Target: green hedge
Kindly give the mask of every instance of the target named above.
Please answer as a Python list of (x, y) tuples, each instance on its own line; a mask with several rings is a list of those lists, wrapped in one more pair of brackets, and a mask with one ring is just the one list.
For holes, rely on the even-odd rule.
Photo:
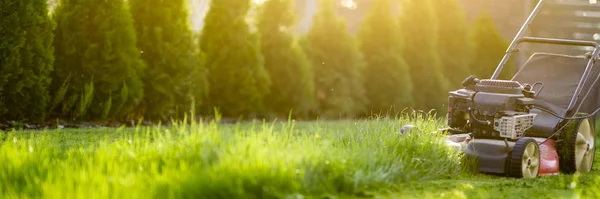
[(401, 30), (392, 13), (390, 0), (375, 0), (371, 9), (362, 23), (358, 34), (361, 45), (361, 50), (366, 62), (366, 67), (362, 70), (365, 77), (365, 82), (366, 95), (369, 101), (368, 109), (374, 113), (379, 114), (396, 114), (404, 108), (411, 106), (414, 102), (412, 96), (414, 87), (410, 77), (409, 66), (402, 54), (402, 49)]
[(181, 118), (183, 113), (189, 111), (193, 100), (200, 106), (207, 90), (206, 73), (203, 61), (188, 19), (189, 13), (186, 0), (171, 0), (167, 1), (153, 0), (129, 0), (130, 5), (138, 40), (137, 46), (142, 53), (141, 57), (147, 65), (142, 78), (144, 82), (144, 99), (140, 109), (148, 119), (158, 119)]
[(265, 98), (264, 103), (275, 116), (284, 117), (291, 112), (298, 117), (306, 117), (315, 111), (316, 106), (313, 68), (308, 60), (306, 55), (299, 46), (291, 31), (295, 21), (295, 17), (293, 11), (293, 0), (271, 0), (264, 3), (260, 10), (260, 14), (257, 26), (261, 40), (260, 44), (261, 52), (264, 57), (264, 66), (269, 74), (271, 81), (270, 91)]
[(216, 107), (225, 117), (250, 116), (260, 116), (264, 109), (263, 102), (264, 96), (268, 94), (271, 81), (264, 67), (264, 59), (261, 54), (257, 35), (250, 32), (250, 26), (244, 21), (251, 6), (251, 0), (220, 0), (211, 2), (211, 7), (205, 18), (205, 24), (200, 42), (202, 51), (205, 52), (208, 71), (209, 89), (206, 107)]
[[(285, 118), (291, 111), (296, 118), (343, 118), (399, 111), (405, 108), (445, 110), (448, 91), (458, 88), (461, 80), (472, 73), (484, 79), (489, 76), (500, 60), (508, 43), (500, 35), (486, 14), (472, 25), (468, 25), (457, 0), (419, 0), (405, 1), (375, 0), (356, 34), (350, 32), (345, 20), (338, 13), (336, 1), (323, 0), (314, 16), (311, 29), (303, 35), (292, 34), (296, 20), (294, 14), (294, 0), (268, 0), (259, 7), (254, 7), (250, 0), (226, 0), (212, 1), (202, 31), (196, 34), (190, 29), (188, 1), (132, 0), (62, 0), (50, 16), (46, 0), (2, 1), (0, 13), (0, 65), (0, 120), (37, 120), (61, 118), (80, 120), (117, 120), (145, 118), (155, 120), (179, 119), (191, 110), (204, 116), (212, 116), (215, 108), (225, 117), (233, 118), (272, 117)], [(515, 70), (511, 63), (506, 74)]]
[(50, 76), (53, 66), (54, 59), (52, 42), (53, 38), (52, 30), (54, 25), (48, 15), (48, 6), (46, 0), (11, 0), (0, 2), (0, 116), (0, 120), (11, 120), (38, 121), (45, 119), (50, 98), (48, 92), (48, 87), (51, 81)]
[[(508, 49), (509, 43), (505, 40), (504, 40), (494, 25), (492, 20), (488, 14), (485, 11), (476, 21), (472, 30), (473, 31), (475, 46), (475, 54), (474, 59), (470, 65), (470, 69), (474, 75), (475, 75), (479, 78), (491, 78), (495, 70), (505, 54), (507, 47)], [(501, 79), (511, 79), (516, 70), (515, 66), (512, 62), (508, 62), (504, 67), (502, 72), (499, 77)]]
[(440, 56), (443, 61), (443, 65), (442, 66), (444, 75), (449, 78), (449, 89), (457, 89), (462, 87), (461, 82), (468, 77), (471, 73), (469, 65), (474, 58), (474, 54), (473, 50), (475, 45), (467, 23), (465, 20), (465, 15), (458, 0), (437, 0), (434, 6), (438, 26), (438, 43)]
[(448, 76), (444, 74), (443, 66), (447, 60), (442, 59), (440, 50), (439, 42), (440, 32), (438, 19), (435, 14), (434, 6), (438, 0), (410, 0), (408, 1), (402, 1), (402, 14), (399, 19), (402, 30), (403, 46), (403, 50), (402, 54), (409, 66), (413, 87), (414, 85), (413, 96), (414, 102), (412, 107), (426, 111), (433, 109), (437, 109), (442, 110), (443, 105), (447, 103), (447, 96), (450, 88)]
[(61, 115), (76, 119), (99, 120), (99, 119), (118, 118), (134, 114), (135, 109), (141, 102), (143, 95), (143, 85), (141, 79), (145, 65), (140, 56), (141, 52), (136, 45), (136, 36), (132, 18), (127, 6), (123, 0), (106, 0), (102, 1), (88, 0), (62, 0), (56, 9), (55, 18), (57, 25), (55, 33), (56, 38), (54, 45), (56, 49), (55, 55), (56, 59), (53, 86), (54, 96), (58, 105), (56, 109)]
[(362, 114), (365, 110), (366, 100), (362, 70), (365, 66), (364, 61), (357, 42), (348, 30), (346, 23), (336, 12), (333, 0), (324, 0), (320, 2), (319, 8), (314, 17), (313, 26), (304, 39), (304, 48), (314, 68), (316, 93), (319, 105), (319, 115), (325, 118), (329, 118), (350, 117)]

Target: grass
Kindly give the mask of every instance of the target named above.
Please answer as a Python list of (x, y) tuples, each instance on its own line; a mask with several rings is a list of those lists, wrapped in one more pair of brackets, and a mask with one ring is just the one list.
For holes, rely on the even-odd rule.
[[(600, 182), (596, 167), (594, 173), (581, 176), (562, 175), (525, 180), (473, 174), (461, 166), (460, 155), (444, 145), (443, 138), (439, 135), (430, 133), (442, 125), (442, 121), (433, 121), (429, 118), (413, 118), (409, 119), (377, 119), (366, 121), (311, 122), (302, 123), (288, 122), (258, 122), (229, 125), (207, 122), (182, 125), (109, 129), (28, 131), (14, 131), (4, 134), (0, 146), (0, 195), (4, 198), (28, 198), (32, 197), (57, 198), (325, 198), (480, 198), (521, 196), (574, 198), (577, 194), (594, 194)], [(408, 123), (415, 124), (421, 131), (400, 136), (398, 130)]]

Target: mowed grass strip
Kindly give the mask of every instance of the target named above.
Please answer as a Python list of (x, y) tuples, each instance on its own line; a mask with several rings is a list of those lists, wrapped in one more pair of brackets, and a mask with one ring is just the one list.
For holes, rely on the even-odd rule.
[[(333, 196), (365, 197), (370, 190), (395, 189), (402, 188), (401, 184), (431, 180), (449, 179), (461, 173), (460, 155), (446, 146), (441, 135), (431, 133), (444, 123), (429, 118), (410, 117), (412, 119), (375, 119), (366, 121), (310, 122), (305, 123), (285, 122), (258, 122), (228, 125), (209, 122), (180, 125), (112, 129), (31, 131), (25, 132), (15, 131), (4, 134), (0, 147), (0, 193), (3, 198), (28, 197), (67, 198), (302, 198)], [(399, 136), (399, 130), (407, 123), (416, 124), (420, 131)]]
[(411, 182), (404, 184), (399, 188), (380, 193), (377, 198), (402, 198), (413, 199), (434, 198), (446, 199), (478, 198), (487, 199), (518, 198), (555, 198), (559, 199), (592, 198), (600, 198), (600, 170), (598, 170), (600, 163), (600, 155), (597, 153), (594, 167), (591, 173), (568, 175), (564, 174), (553, 176), (543, 176), (533, 179), (519, 179), (497, 176), (481, 174), (472, 174), (464, 173), (451, 179), (435, 180), (415, 182)]

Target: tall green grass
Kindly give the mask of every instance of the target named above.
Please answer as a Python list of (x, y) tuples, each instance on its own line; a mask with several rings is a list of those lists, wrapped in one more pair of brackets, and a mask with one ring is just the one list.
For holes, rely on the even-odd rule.
[[(0, 193), (4, 198), (25, 197), (70, 198), (253, 198), (291, 198), (334, 195), (354, 195), (363, 194), (370, 190), (393, 188), (405, 182), (448, 178), (461, 172), (460, 155), (444, 145), (441, 135), (430, 133), (442, 124), (438, 121), (432, 121), (428, 118), (411, 117), (403, 119), (387, 119), (381, 118), (365, 121), (314, 122), (307, 123), (285, 122), (257, 122), (226, 125), (213, 121), (169, 126), (142, 127), (113, 129), (119, 133), (118, 139), (84, 140), (85, 144), (74, 145), (64, 131), (33, 132), (29, 135), (14, 131), (4, 136), (0, 146)], [(420, 130), (399, 136), (399, 130), (407, 123), (415, 124)]]

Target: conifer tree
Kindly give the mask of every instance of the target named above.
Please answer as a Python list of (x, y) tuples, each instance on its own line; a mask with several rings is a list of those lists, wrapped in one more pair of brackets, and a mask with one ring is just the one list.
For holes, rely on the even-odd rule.
[(400, 19), (401, 34), (403, 38), (403, 55), (410, 69), (411, 78), (414, 86), (413, 97), (415, 104), (414, 108), (419, 110), (428, 111), (435, 108), (439, 114), (444, 112), (443, 106), (447, 103), (447, 96), (449, 89), (449, 82), (446, 78), (442, 66), (442, 60), (437, 48), (439, 39), (438, 22), (435, 16), (433, 8), (434, 0), (406, 0), (402, 2), (402, 13)]
[(217, 108), (223, 116), (229, 117), (252, 116), (264, 112), (263, 100), (265, 95), (268, 94), (271, 83), (269, 76), (264, 67), (263, 58), (260, 52), (257, 35), (250, 32), (250, 28), (245, 20), (250, 7), (250, 0), (220, 0), (211, 1), (210, 8), (205, 18), (205, 24), (203, 28), (200, 43), (201, 49), (205, 54), (208, 71), (209, 90), (206, 108)]
[(473, 55), (474, 42), (470, 35), (470, 30), (465, 18), (465, 14), (462, 9), (458, 0), (437, 0), (434, 4), (436, 19), (438, 19), (439, 31), (438, 41), (440, 57), (443, 61), (443, 72), (450, 82), (450, 88), (453, 89), (460, 88), (463, 80), (470, 75), (469, 64), (471, 62)]
[(271, 78), (272, 83), (270, 88), (270, 92), (265, 99), (265, 103), (279, 116), (287, 116), (290, 110), (297, 116), (307, 116), (308, 112), (313, 111), (315, 101), (314, 96), (314, 77), (311, 68), (306, 56), (297, 43), (291, 32), (292, 26), (296, 20), (293, 11), (293, 0), (268, 0), (262, 5), (261, 12), (258, 23), (258, 27), (261, 39), (261, 51), (264, 57), (265, 67)]
[(52, 43), (53, 39), (52, 30), (54, 25), (48, 14), (48, 4), (46, 0), (21, 0), (17, 1), (0, 1), (0, 47), (0, 120), (39, 121), (45, 118), (47, 111), (47, 104), (49, 100), (48, 87), (51, 81), (50, 76), (54, 60)]
[(146, 116), (153, 119), (166, 119), (170, 116), (179, 116), (183, 113), (188, 112), (192, 103), (191, 98), (196, 99), (195, 103), (200, 104), (206, 90), (206, 78), (200, 52), (195, 40), (189, 21), (188, 1), (184, 0), (129, 0), (138, 42), (137, 46), (143, 52), (141, 57), (146, 63), (143, 79), (144, 83), (144, 98), (142, 106)]
[[(479, 78), (486, 79), (491, 77), (504, 55), (509, 44), (500, 34), (489, 15), (485, 11), (475, 22), (473, 30), (474, 39), (476, 43), (474, 60), (470, 65), (470, 70)], [(503, 68), (502, 72), (499, 77), (501, 79), (511, 79), (516, 71), (514, 63), (509, 61)]]
[(317, 97), (322, 117), (349, 117), (364, 113), (365, 109), (366, 99), (362, 73), (364, 65), (364, 61), (358, 45), (354, 37), (350, 34), (346, 23), (343, 18), (338, 17), (332, 0), (324, 0), (320, 2), (319, 8), (313, 19), (313, 26), (305, 37), (303, 46), (312, 64), (315, 77), (315, 84)]
[(401, 46), (402, 43), (399, 32), (399, 27), (397, 22), (392, 14), (390, 0), (375, 0), (370, 10), (361, 25), (359, 33), (360, 46), (366, 62), (363, 74), (365, 75), (365, 86), (369, 104), (368, 108), (377, 114), (382, 111), (401, 110), (412, 105), (412, 84), (408, 66), (402, 57)]
[(88, 0), (61, 0), (55, 11), (55, 18), (57, 25), (55, 32), (55, 55), (56, 59), (53, 86), (54, 99), (52, 104), (64, 114), (76, 119), (104, 119), (113, 118), (118, 119), (124, 116), (130, 115), (139, 104), (143, 96), (143, 85), (140, 79), (145, 65), (140, 58), (141, 51), (136, 47), (136, 38), (132, 18), (125, 1), (121, 0), (106, 0), (102, 1)]

